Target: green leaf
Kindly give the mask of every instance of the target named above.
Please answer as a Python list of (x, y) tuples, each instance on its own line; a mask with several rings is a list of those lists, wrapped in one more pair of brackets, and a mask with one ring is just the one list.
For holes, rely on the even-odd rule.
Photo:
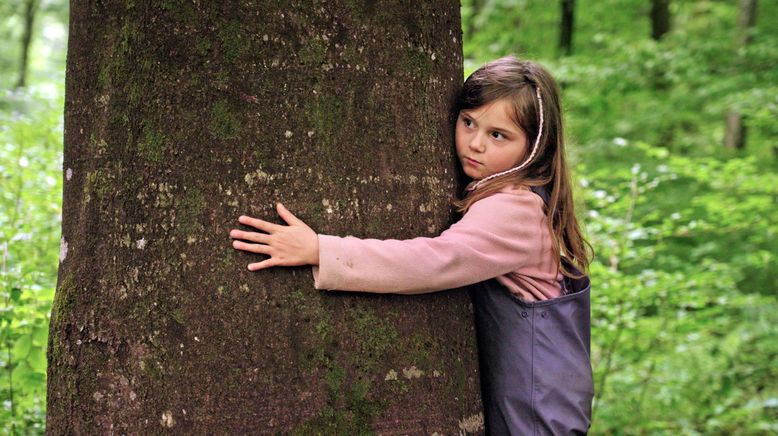
[(32, 337), (28, 334), (24, 334), (17, 339), (14, 344), (12, 353), (15, 360), (25, 359), (28, 355), (31, 349), (32, 345)]
[(47, 365), (45, 349), (40, 347), (32, 347), (26, 361), (34, 371), (40, 373), (45, 374)]
[(11, 298), (15, 303), (19, 302), (21, 297), (22, 291), (19, 287), (15, 287), (13, 289), (12, 287), (10, 294)]

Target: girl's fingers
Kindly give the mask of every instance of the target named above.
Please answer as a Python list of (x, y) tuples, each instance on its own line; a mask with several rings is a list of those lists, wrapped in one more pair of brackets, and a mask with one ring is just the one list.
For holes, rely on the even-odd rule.
[(255, 271), (266, 268), (272, 267), (277, 265), (277, 261), (273, 258), (271, 258), (260, 262), (254, 263), (248, 265), (248, 269), (251, 271)]
[(270, 255), (271, 246), (260, 244), (251, 244), (235, 240), (237, 241), (233, 241), (233, 248), (260, 254), (265, 254)]
[(265, 221), (260, 219), (254, 218), (247, 216), (239, 216), (239, 222), (243, 224), (251, 226), (268, 233), (272, 233), (276, 231), (282, 227), (282, 226)]
[(268, 244), (270, 240), (270, 235), (264, 233), (252, 232), (248, 232), (234, 229), (230, 231), (230, 237), (237, 239), (239, 239), (266, 244)]
[(292, 225), (304, 225), (304, 223), (294, 215), (280, 203), (277, 203), (276, 208), (277, 206), (277, 211), (279, 215), (287, 224)]

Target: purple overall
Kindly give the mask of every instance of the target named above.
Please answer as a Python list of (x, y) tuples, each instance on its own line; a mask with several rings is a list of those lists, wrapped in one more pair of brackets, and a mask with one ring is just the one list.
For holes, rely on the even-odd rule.
[[(486, 434), (491, 435), (554, 435), (587, 434), (591, 421), (591, 407), (594, 391), (590, 358), (590, 282), (588, 278), (572, 279), (565, 277), (563, 296), (547, 300), (527, 303), (515, 296), (495, 279), (484, 281), (470, 286), (475, 312), (482, 394)], [(547, 203), (546, 191), (533, 188)]]

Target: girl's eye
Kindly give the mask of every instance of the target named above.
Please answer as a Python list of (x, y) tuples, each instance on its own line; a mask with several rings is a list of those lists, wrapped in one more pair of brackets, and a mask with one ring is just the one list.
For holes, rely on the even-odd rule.
[(505, 138), (503, 134), (495, 131), (495, 132), (492, 133), (492, 136), (496, 139), (500, 140), (504, 140)]
[(468, 128), (472, 126), (472, 120), (468, 119), (470, 118), (463, 117), (463, 122), (466, 127), (468, 127)]

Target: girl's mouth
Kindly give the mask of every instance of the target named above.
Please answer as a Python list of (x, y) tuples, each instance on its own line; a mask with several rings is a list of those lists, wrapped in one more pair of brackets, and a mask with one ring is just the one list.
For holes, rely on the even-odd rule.
[(468, 157), (465, 157), (465, 161), (470, 164), (475, 166), (477, 165), (481, 165), (481, 163), (480, 162)]

